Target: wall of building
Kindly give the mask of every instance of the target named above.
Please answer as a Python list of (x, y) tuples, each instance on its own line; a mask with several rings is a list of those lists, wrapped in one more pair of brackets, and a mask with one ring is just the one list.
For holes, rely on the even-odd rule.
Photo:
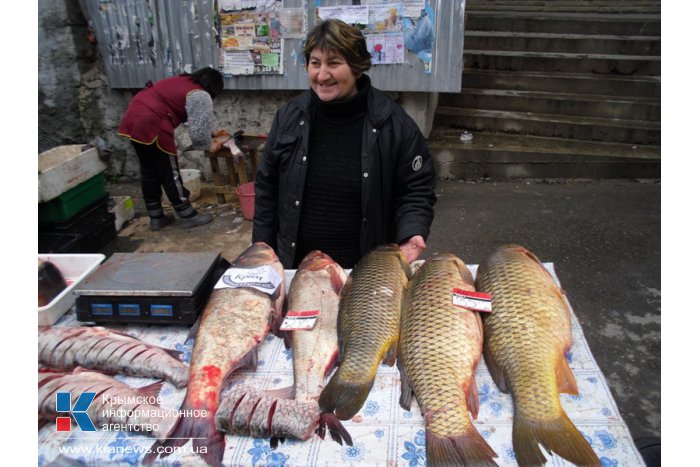
[[(39, 110), (38, 149), (42, 152), (58, 145), (75, 144), (87, 144), (97, 137), (103, 138), (113, 150), (109, 163), (108, 176), (130, 180), (138, 179), (138, 161), (129, 141), (116, 135), (120, 120), (133, 94), (133, 90), (110, 89), (103, 71), (102, 61), (79, 0), (41, 0), (38, 13), (39, 29), (38, 78)], [(225, 90), (215, 101), (216, 126), (234, 132), (240, 130), (250, 133), (267, 133), (277, 108), (300, 91), (285, 91)], [(437, 93), (391, 93), (415, 119), (424, 135), (429, 136)], [(194, 168), (202, 170), (205, 180), (211, 180), (211, 170), (201, 151), (187, 151), (180, 155), (180, 168)], [(190, 143), (185, 127), (181, 126), (176, 133), (179, 147), (186, 148)]]

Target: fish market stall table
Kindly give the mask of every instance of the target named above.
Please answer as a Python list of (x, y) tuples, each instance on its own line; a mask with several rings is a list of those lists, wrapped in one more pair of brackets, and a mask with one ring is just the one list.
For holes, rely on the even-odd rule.
[[(352, 437), (353, 446), (339, 445), (327, 437), (322, 441), (317, 435), (304, 442), (289, 440), (272, 450), (269, 440), (227, 435), (223, 465), (289, 465), (319, 466), (342, 465), (414, 466), (426, 464), (424, 422), (414, 398), (409, 412), (399, 407), (400, 379), (397, 368), (380, 365), (373, 388), (359, 413), (343, 424)], [(578, 383), (579, 395), (560, 395), (565, 411), (593, 448), (604, 466), (644, 466), (643, 460), (636, 448), (603, 376), (592, 355), (578, 321), (572, 311), (573, 345), (566, 357)], [(137, 433), (104, 431), (98, 426), (96, 432), (83, 432), (74, 424), (69, 432), (56, 430), (55, 424), (47, 424), (38, 433), (38, 465), (74, 465), (139, 464), (156, 439)], [(502, 466), (517, 466), (511, 440), (513, 408), (511, 395), (500, 392), (491, 377), (482, 358), (476, 370), (476, 380), (479, 396), (479, 414), (474, 424), (481, 435), (497, 454), (496, 463)], [(269, 334), (258, 348), (258, 366), (256, 371), (240, 370), (234, 374), (230, 384), (222, 393), (223, 399), (232, 385), (244, 384), (267, 390), (283, 388), (293, 384), (292, 356), (281, 339)], [(189, 363), (193, 340), (186, 341), (190, 329), (179, 326), (152, 326), (125, 326), (120, 329), (146, 342), (182, 352), (182, 359)], [(153, 465), (201, 465), (202, 461), (188, 443), (172, 454), (157, 460)], [(161, 408), (178, 411), (186, 392), (165, 381), (160, 392)], [(146, 386), (156, 380), (119, 375), (115, 378), (134, 387)], [(79, 326), (74, 309), (57, 322), (56, 326)], [(545, 454), (551, 466), (571, 465), (557, 457), (553, 458)], [(544, 263), (558, 285), (553, 263)], [(288, 286), (295, 271), (285, 271), (285, 279)], [(476, 265), (469, 265), (470, 272), (476, 276)]]

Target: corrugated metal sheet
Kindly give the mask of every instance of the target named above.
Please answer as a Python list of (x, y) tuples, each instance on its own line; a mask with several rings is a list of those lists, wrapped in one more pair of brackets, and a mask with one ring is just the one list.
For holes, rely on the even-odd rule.
[[(149, 79), (153, 81), (206, 66), (218, 67), (219, 55), (214, 24), (216, 0), (84, 0), (105, 63), (105, 73), (112, 88), (141, 88)], [(368, 73), (377, 87), (390, 91), (459, 92), (461, 87), (465, 1), (429, 0), (435, 19), (435, 38), (432, 54), (432, 69), (430, 74), (424, 73), (424, 65), (416, 55), (407, 51), (404, 64), (376, 65)], [(227, 77), (224, 86), (228, 89), (306, 89), (308, 85), (303, 64), (297, 60), (301, 47), (302, 39), (284, 39), (284, 74)], [(308, 17), (313, 22), (316, 0), (286, 0), (283, 7), (291, 8), (306, 6)], [(326, 0), (321, 2), (321, 6), (350, 5), (351, 0)]]

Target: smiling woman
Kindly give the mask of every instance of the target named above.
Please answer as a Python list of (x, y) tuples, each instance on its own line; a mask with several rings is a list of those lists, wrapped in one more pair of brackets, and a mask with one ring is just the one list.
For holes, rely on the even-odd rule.
[(398, 243), (409, 262), (417, 259), (424, 249), (434, 215), (435, 193), (435, 174), (426, 142), (415, 123), (398, 104), (372, 85), (369, 77), (364, 73), (371, 67), (371, 58), (363, 33), (338, 19), (320, 22), (308, 35), (304, 47), (309, 89), (278, 110), (256, 175), (253, 241), (263, 241), (274, 248), (285, 268), (296, 268), (302, 259), (313, 250), (323, 251), (345, 268), (351, 268), (366, 253), (378, 245)]

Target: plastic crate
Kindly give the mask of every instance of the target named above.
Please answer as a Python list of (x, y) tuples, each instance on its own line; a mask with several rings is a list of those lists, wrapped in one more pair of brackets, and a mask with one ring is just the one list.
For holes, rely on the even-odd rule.
[(96, 253), (100, 251), (111, 241), (117, 236), (115, 225), (115, 215), (110, 213), (97, 225), (90, 230), (82, 233), (52, 231), (54, 232), (39, 232), (38, 244), (39, 252), (44, 253)]
[(108, 195), (105, 195), (97, 201), (91, 204), (73, 216), (66, 222), (39, 223), (39, 232), (77, 233), (79, 234), (90, 230), (103, 221), (109, 214), (109, 201), (110, 199)]
[(39, 224), (43, 224), (57, 222), (66, 222), (85, 208), (96, 202), (106, 194), (106, 180), (104, 174), (99, 174), (67, 191), (56, 198), (47, 202), (38, 204), (38, 210)]

